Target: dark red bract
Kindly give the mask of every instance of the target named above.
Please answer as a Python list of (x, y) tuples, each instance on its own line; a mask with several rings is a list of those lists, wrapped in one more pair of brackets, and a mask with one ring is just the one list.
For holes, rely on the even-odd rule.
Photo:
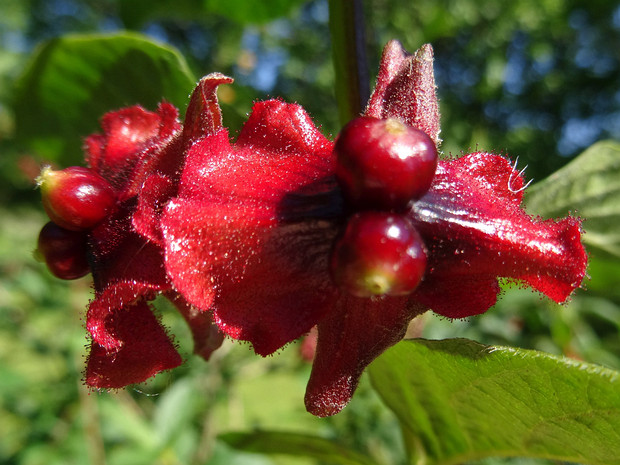
[[(111, 388), (139, 382), (182, 362), (172, 342), (148, 305), (159, 293), (171, 300), (191, 326), (196, 352), (207, 359), (225, 336), (250, 342), (258, 354), (267, 356), (316, 327), (319, 334), (305, 401), (308, 411), (319, 416), (334, 415), (347, 405), (367, 364), (403, 337), (411, 319), (429, 309), (449, 317), (460, 318), (485, 312), (495, 303), (499, 290), (498, 277), (524, 282), (556, 301), (562, 302), (582, 283), (587, 257), (580, 241), (580, 220), (570, 217), (559, 221), (534, 219), (521, 209), (523, 179), (502, 156), (479, 152), (457, 159), (439, 161), (431, 185), (425, 193), (398, 212), (418, 232), (426, 252), (425, 275), (413, 291), (369, 298), (354, 296), (331, 278), (330, 257), (336, 241), (343, 233), (352, 213), (337, 179), (333, 143), (322, 135), (301, 106), (276, 100), (257, 102), (235, 142), (223, 127), (215, 93), (218, 85), (232, 81), (219, 73), (202, 78), (191, 98), (183, 125), (177, 120), (177, 110), (164, 102), (155, 113), (136, 106), (105, 115), (102, 122), (104, 133), (87, 138), (88, 165), (111, 184), (118, 200), (115, 210), (88, 232), (88, 250), (96, 293), (87, 313), (87, 327), (93, 339), (85, 381), (95, 388)], [(436, 146), (439, 142), (439, 117), (430, 45), (409, 56), (396, 41), (386, 45), (376, 87), (364, 116), (382, 119), (395, 118), (427, 134)]]

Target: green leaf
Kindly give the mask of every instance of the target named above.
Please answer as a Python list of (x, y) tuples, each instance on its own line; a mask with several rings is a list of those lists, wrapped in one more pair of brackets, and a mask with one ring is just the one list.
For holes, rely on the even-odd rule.
[(66, 164), (80, 162), (83, 138), (91, 133), (100, 131), (99, 120), (105, 112), (123, 107), (140, 104), (153, 111), (164, 98), (183, 110), (196, 81), (182, 56), (173, 49), (136, 34), (122, 33), (114, 35), (77, 35), (61, 37), (48, 42), (38, 49), (32, 61), (19, 81), (14, 102), (18, 138), (37, 153), (51, 160)]
[(510, 456), (533, 457), (601, 465), (620, 464), (620, 378), (617, 372), (601, 367), (527, 350), (488, 346), (464, 339), (402, 341), (372, 363), (369, 370), (373, 386), (402, 424), (406, 443), (410, 444), (410, 463), (455, 464), (492, 456)]
[(368, 457), (350, 449), (344, 447), (329, 439), (300, 433), (276, 432), (261, 431), (252, 433), (228, 433), (220, 435), (219, 438), (231, 447), (248, 452), (267, 454), (282, 454), (303, 457), (309, 457), (332, 464), (345, 465), (376, 465), (376, 463)]
[(620, 257), (620, 230), (618, 226), (620, 219), (620, 143), (613, 141), (603, 141), (593, 145), (568, 164), (544, 180), (527, 190), (526, 204), (530, 212), (547, 217), (565, 216), (569, 209), (585, 219), (584, 226), (586, 233), (582, 238), (589, 251), (600, 257), (609, 256)]
[(620, 301), (620, 288), (618, 285), (618, 278), (620, 275), (620, 262), (616, 259), (604, 259), (590, 257), (588, 264), (588, 275), (590, 279), (587, 282), (587, 286), (588, 294), (599, 294), (616, 301)]
[(200, 392), (196, 390), (190, 378), (182, 378), (169, 387), (158, 400), (156, 408), (153, 417), (153, 423), (157, 436), (159, 445), (163, 448), (169, 445), (174, 438), (182, 434), (187, 432), (190, 428), (192, 417), (196, 409)]

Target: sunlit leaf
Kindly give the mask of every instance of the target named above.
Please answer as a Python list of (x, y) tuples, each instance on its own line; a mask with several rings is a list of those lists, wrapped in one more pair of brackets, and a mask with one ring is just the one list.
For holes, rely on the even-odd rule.
[(135, 34), (123, 33), (109, 36), (95, 35), (82, 35), (66, 36), (51, 40), (39, 48), (19, 82), (14, 103), (18, 138), (43, 157), (69, 164), (72, 159), (75, 164), (80, 158), (83, 138), (92, 132), (99, 131), (99, 119), (105, 112), (127, 106), (139, 104), (153, 110), (163, 98), (184, 110), (195, 81), (183, 57), (173, 49)]
[(501, 347), (486, 346), (466, 339), (450, 339), (442, 341), (414, 340), (404, 341), (387, 351), (370, 366), (372, 384), (384, 401), (400, 420), (410, 449), (411, 463), (442, 464), (455, 464), (492, 456), (510, 456), (535, 457), (599, 465), (620, 463), (620, 379), (618, 372), (600, 367), (533, 351)]

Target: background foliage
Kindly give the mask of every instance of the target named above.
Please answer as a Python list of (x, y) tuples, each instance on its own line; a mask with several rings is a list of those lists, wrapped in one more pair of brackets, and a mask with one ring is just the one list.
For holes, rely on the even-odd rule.
[[(303, 104), (327, 133), (338, 133), (326, 1), (166, 0), (155, 2), (123, 0), (4, 0), (0, 6), (0, 325), (0, 460), (1, 464), (234, 464), (357, 463), (402, 464), (406, 453), (397, 421), (364, 379), (351, 405), (335, 418), (320, 420), (304, 413), (302, 398), (310, 367), (299, 359), (297, 344), (266, 361), (253, 356), (245, 346), (228, 342), (208, 365), (191, 355), (187, 330), (174, 311), (160, 305), (164, 322), (172, 328), (189, 363), (134, 389), (102, 394), (89, 393), (80, 383), (86, 341), (82, 317), (91, 292), (87, 278), (68, 283), (55, 280), (31, 255), (40, 226), (45, 222), (31, 181), (44, 160), (63, 166), (81, 163), (80, 142), (84, 136), (99, 129), (97, 121), (104, 111), (140, 102), (152, 110), (163, 94), (183, 110), (184, 101), (197, 77), (218, 70), (237, 80), (220, 94), (226, 124), (237, 130), (254, 99), (277, 96)], [(471, 149), (506, 152), (527, 167), (526, 177), (542, 180), (597, 140), (620, 137), (620, 8), (610, 1), (515, 0), (511, 2), (468, 0), (369, 0), (365, 2), (370, 70), (375, 73), (384, 42), (397, 37), (410, 51), (429, 41), (435, 49), (445, 154)], [(618, 169), (618, 146), (605, 142), (608, 164), (589, 163), (566, 168), (560, 179), (576, 180), (589, 168), (598, 173), (591, 185), (566, 193), (556, 177), (533, 189), (528, 200), (533, 213), (553, 216), (577, 207), (606, 241), (586, 240), (592, 251), (587, 294), (579, 291), (568, 306), (559, 307), (526, 290), (509, 287), (496, 309), (469, 321), (446, 322), (428, 314), (417, 321), (410, 334), (431, 338), (466, 337), (489, 344), (502, 344), (566, 355), (620, 370), (620, 295), (617, 284), (620, 274), (614, 217), (618, 219), (618, 204), (608, 200), (620, 190), (616, 178), (604, 175)], [(314, 434), (350, 451), (350, 463), (328, 451), (308, 458), (238, 452), (240, 437), (231, 433), (255, 428)], [(124, 30), (132, 41), (157, 40), (139, 48), (145, 58), (129, 56), (134, 72), (125, 74), (106, 66), (106, 59), (126, 52), (122, 44), (95, 48), (78, 33), (108, 34)], [(75, 72), (73, 81), (60, 82), (32, 67), (35, 50), (48, 54), (47, 65)], [(148, 57), (151, 50), (174, 77), (163, 83)], [(549, 202), (546, 193), (555, 188), (557, 202)], [(484, 463), (504, 463), (507, 459), (486, 459)], [(596, 194), (584, 202), (585, 188)]]

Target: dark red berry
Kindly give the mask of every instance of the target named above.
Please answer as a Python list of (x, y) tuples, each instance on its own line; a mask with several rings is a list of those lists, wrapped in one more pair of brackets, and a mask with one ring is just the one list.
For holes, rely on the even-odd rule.
[(107, 181), (90, 169), (82, 167), (71, 167), (57, 171), (45, 167), (38, 179), (42, 194), (43, 205), (50, 219), (64, 228), (77, 231), (91, 228), (103, 220), (113, 208), (116, 202), (115, 192)]
[(422, 279), (425, 271), (427, 259), (422, 240), (413, 225), (404, 216), (383, 212), (366, 211), (355, 214), (349, 220), (343, 235), (337, 241), (333, 250), (330, 263), (332, 276), (336, 285), (359, 297), (367, 297), (383, 295), (395, 296), (408, 294), (416, 288)]
[(416, 200), (423, 196), (431, 185), (436, 169), (438, 156), (436, 146), (427, 134), (396, 119), (379, 119), (371, 117), (361, 117), (353, 120), (345, 126), (337, 138), (334, 149), (337, 157), (336, 174), (345, 196), (356, 208), (369, 209), (403, 210), (411, 200)]
[(48, 222), (40, 232), (38, 240), (38, 247), (36, 252), (45, 262), (52, 274), (58, 278), (68, 280), (80, 278), (85, 275), (90, 271), (87, 259), (87, 234), (82, 231), (73, 231), (65, 229), (52, 222)]

